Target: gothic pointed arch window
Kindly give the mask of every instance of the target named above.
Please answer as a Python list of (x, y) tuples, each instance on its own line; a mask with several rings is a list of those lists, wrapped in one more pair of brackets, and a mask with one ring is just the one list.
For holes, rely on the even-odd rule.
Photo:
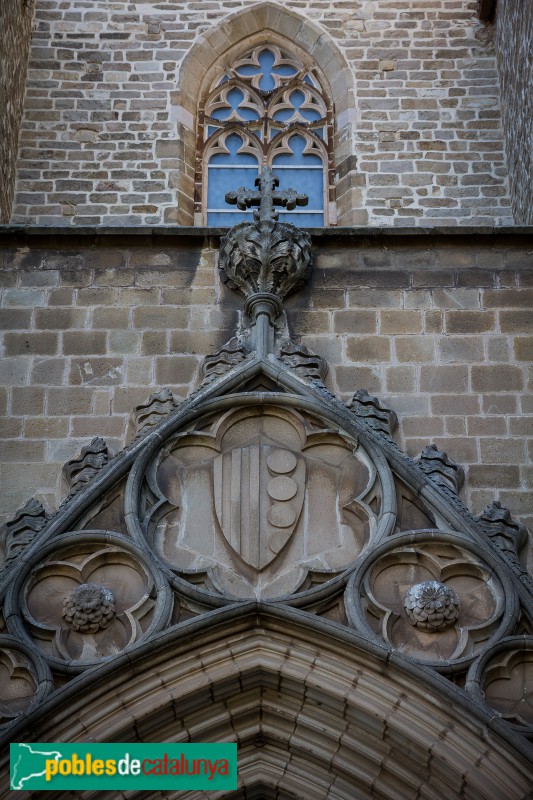
[(244, 211), (228, 206), (224, 200), (226, 192), (242, 186), (251, 188), (263, 166), (270, 166), (280, 181), (280, 189), (295, 188), (309, 197), (308, 206), (290, 211), (280, 210), (280, 219), (301, 226), (321, 226), (333, 223), (330, 199), (332, 168), (331, 148), (332, 136), (332, 112), (325, 88), (316, 68), (275, 45), (269, 43), (256, 46), (242, 53), (226, 67), (220, 70), (206, 92), (199, 111), (199, 147), (196, 181), (196, 211), (207, 225), (231, 226), (239, 222), (252, 219), (252, 210)]

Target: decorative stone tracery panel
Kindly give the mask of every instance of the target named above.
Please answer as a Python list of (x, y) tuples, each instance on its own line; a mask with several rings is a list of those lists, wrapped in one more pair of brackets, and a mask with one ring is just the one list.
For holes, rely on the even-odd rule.
[(533, 738), (533, 637), (513, 636), (502, 640), (496, 645), (481, 659), (469, 669), (467, 688), (476, 699), (482, 700), (516, 729)]
[(470, 662), (490, 644), (510, 630), (517, 620), (517, 602), (507, 579), (478, 553), (472, 543), (457, 533), (449, 534), (438, 531), (420, 531), (416, 533), (399, 535), (382, 545), (368, 557), (351, 580), (346, 596), (348, 616), (355, 626), (370, 631), (393, 648), (417, 660), (445, 671)]
[(56, 669), (81, 669), (116, 655), (143, 639), (167, 621), (171, 611), (170, 593), (165, 581), (140, 550), (118, 535), (96, 531), (64, 535), (52, 542), (45, 553), (39, 555), (21, 575), (11, 594), (7, 616), (10, 630), (38, 649)]
[[(393, 510), (383, 503), (383, 484), (392, 480), (382, 465), (378, 470), (366, 451), (355, 439), (311, 417), (278, 405), (260, 406), (231, 410), (176, 436), (157, 453), (148, 469), (144, 501), (153, 494), (156, 499), (140, 522), (156, 552), (173, 571), (222, 595), (245, 598), (283, 596), (308, 587), (313, 582), (323, 582), (345, 571), (375, 539), (385, 534)], [(389, 491), (387, 504), (394, 498)]]
[(42, 658), (15, 638), (7, 635), (0, 635), (0, 729), (7, 727), (19, 717), (35, 708), (52, 689), (52, 683), (50, 671)]

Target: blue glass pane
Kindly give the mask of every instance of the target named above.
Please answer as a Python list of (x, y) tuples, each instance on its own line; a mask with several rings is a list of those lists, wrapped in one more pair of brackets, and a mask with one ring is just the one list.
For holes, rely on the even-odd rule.
[(275, 74), (280, 76), (287, 77), (295, 75), (298, 70), (290, 65), (278, 65), (274, 70)]
[(286, 108), (276, 111), (273, 117), (274, 120), (280, 122), (285, 122), (293, 116), (293, 109)]
[(311, 154), (304, 155), (305, 144), (305, 139), (298, 135), (290, 137), (288, 144), (292, 151), (293, 155), (286, 153), (280, 154), (274, 157), (273, 165), (292, 165), (296, 164), (309, 166), (314, 165), (322, 165), (322, 161), (319, 156)]
[(229, 213), (225, 212), (208, 212), (207, 217), (207, 224), (212, 226), (231, 227), (241, 222), (246, 221), (252, 222), (253, 218), (253, 212), (251, 210), (246, 212)]
[(297, 214), (293, 212), (285, 212), (287, 213), (280, 212), (279, 221), (282, 222), (289, 222), (298, 227), (322, 227), (324, 224), (324, 217), (323, 213), (303, 213)]
[(207, 131), (207, 133), (208, 137), (209, 137), (218, 130), (220, 129), (213, 126), (208, 126)]
[(258, 174), (258, 169), (240, 169), (236, 166), (235, 169), (218, 169), (215, 167), (210, 167), (208, 171), (208, 186), (207, 205), (208, 209), (220, 209), (231, 208), (225, 201), (225, 193), (236, 190), (242, 186), (246, 188), (254, 189), (254, 181)]
[(323, 170), (285, 169), (276, 171), (274, 166), (274, 172), (280, 179), (279, 189), (294, 188), (297, 192), (307, 194), (309, 198), (309, 209), (323, 209)]

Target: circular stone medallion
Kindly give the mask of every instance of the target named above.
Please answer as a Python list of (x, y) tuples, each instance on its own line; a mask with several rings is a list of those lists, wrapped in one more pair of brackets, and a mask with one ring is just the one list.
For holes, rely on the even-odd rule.
[(292, 472), (295, 468), (297, 464), (296, 456), (291, 451), (280, 449), (271, 451), (267, 458), (267, 464), (272, 472), (280, 474), (286, 474)]

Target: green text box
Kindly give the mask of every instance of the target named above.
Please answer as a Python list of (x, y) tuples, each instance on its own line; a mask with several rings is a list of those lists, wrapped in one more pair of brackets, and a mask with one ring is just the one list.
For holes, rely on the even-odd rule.
[(209, 744), (193, 743), (189, 744), (89, 743), (72, 744), (60, 743), (19, 743), (10, 745), (10, 764), (11, 790), (41, 790), (132, 789), (143, 790), (192, 789), (216, 791), (237, 788), (237, 747), (236, 743)]

